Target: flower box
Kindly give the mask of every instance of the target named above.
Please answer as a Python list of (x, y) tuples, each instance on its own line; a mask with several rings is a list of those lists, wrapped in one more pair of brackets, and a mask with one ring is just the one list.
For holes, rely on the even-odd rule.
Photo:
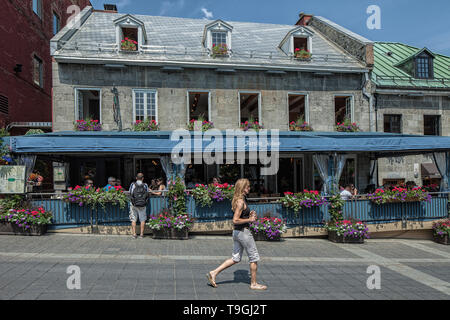
[(181, 229), (171, 228), (162, 228), (158, 230), (154, 229), (153, 230), (152, 238), (155, 239), (166, 239), (181, 240), (185, 240), (189, 239), (188, 234), (188, 229), (186, 228)]
[(280, 241), (281, 239), (281, 235), (279, 235), (273, 238), (272, 239), (267, 236), (264, 232), (256, 232), (252, 231), (253, 237), (255, 241)]
[(229, 52), (228, 48), (226, 44), (220, 44), (216, 45), (214, 44), (212, 48), (212, 52), (211, 55), (213, 58), (220, 57), (227, 57), (229, 56)]
[(364, 237), (354, 237), (341, 235), (337, 235), (337, 232), (335, 231), (330, 231), (332, 230), (328, 231), (328, 240), (329, 240), (336, 243), (364, 243)]
[(447, 234), (440, 235), (435, 233), (433, 235), (433, 241), (441, 244), (448, 245), (450, 244), (449, 237), (449, 235)]
[(20, 235), (27, 236), (25, 235), (35, 236), (39, 236), (45, 234), (47, 231), (48, 224), (34, 225), (30, 225), (30, 228), (19, 227), (19, 226), (14, 223), (9, 222), (5, 221), (1, 221), (0, 224), (0, 234), (3, 235)]
[(12, 225), (10, 222), (6, 221), (0, 221), (0, 234), (2, 235), (6, 235), (13, 234), (13, 230)]

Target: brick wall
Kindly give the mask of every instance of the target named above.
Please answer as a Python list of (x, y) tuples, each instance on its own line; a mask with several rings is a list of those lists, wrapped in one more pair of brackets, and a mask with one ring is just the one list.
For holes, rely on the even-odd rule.
[[(0, 41), (0, 94), (8, 97), (9, 103), (9, 115), (5, 122), (23, 122), (34, 121), (51, 122), (51, 108), (52, 66), (49, 46), (50, 40), (53, 36), (53, 11), (59, 15), (61, 20), (61, 28), (66, 24), (68, 16), (67, 7), (74, 4), (79, 5), (81, 9), (90, 3), (89, 0), (42, 0), (42, 19), (32, 11), (32, 0), (3, 0), (0, 12), (0, 31), (2, 35), (2, 41)], [(43, 61), (43, 88), (36, 85), (33, 80), (33, 60), (35, 54)], [(14, 73), (15, 64), (22, 64), (22, 72)]]

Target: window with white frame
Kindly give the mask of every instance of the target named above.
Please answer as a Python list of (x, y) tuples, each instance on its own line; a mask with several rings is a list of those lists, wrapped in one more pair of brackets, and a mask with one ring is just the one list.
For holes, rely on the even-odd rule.
[(335, 96), (335, 122), (338, 123), (342, 123), (347, 119), (353, 122), (354, 117), (353, 112), (353, 96)]
[(212, 37), (212, 45), (215, 46), (223, 44), (227, 45), (227, 32), (219, 31), (212, 31), (211, 35)]
[(101, 122), (101, 90), (92, 88), (75, 88), (76, 104), (76, 112), (77, 120), (97, 120)]
[(210, 115), (209, 111), (210, 107), (210, 96), (209, 92), (188, 91), (188, 110), (189, 120), (199, 120), (201, 119), (209, 121), (210, 119)]
[(241, 123), (245, 123), (245, 121), (256, 121), (261, 122), (261, 113), (260, 96), (260, 92), (239, 92), (239, 99), (240, 109), (239, 107), (240, 121)]
[(158, 121), (157, 116), (157, 94), (156, 90), (133, 90), (134, 110), (134, 120), (136, 121), (140, 120), (141, 121), (145, 121), (146, 119)]

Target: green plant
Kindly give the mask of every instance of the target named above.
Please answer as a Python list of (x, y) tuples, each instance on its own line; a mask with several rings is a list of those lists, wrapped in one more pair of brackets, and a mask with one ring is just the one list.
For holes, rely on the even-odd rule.
[(250, 223), (250, 230), (255, 233), (259, 233), (260, 232), (264, 234), (268, 239), (274, 239), (279, 238), (281, 234), (287, 231), (287, 228), (284, 222), (280, 218), (272, 217), (263, 217), (265, 218), (260, 218), (255, 221)]
[(380, 204), (392, 202), (407, 202), (422, 201), (426, 201), (431, 202), (431, 195), (419, 187), (415, 187), (411, 189), (404, 188), (400, 187), (395, 187), (394, 189), (390, 190), (376, 189), (374, 193), (368, 195), (368, 197), (373, 203)]
[(222, 43), (217, 45), (213, 44), (212, 49), (212, 57), (214, 58), (218, 56), (226, 56), (228, 53), (228, 48), (226, 44), (225, 44)]
[(432, 227), (433, 233), (436, 235), (443, 236), (447, 234), (449, 237), (450, 235), (450, 219), (447, 219), (447, 220), (435, 222)]
[(211, 122), (205, 119), (204, 116), (200, 116), (199, 115), (198, 120), (192, 119), (189, 121), (188, 126), (188, 130), (193, 131), (194, 131), (196, 122), (201, 123), (201, 128), (202, 132), (204, 132), (208, 130), (213, 128), (213, 122)]
[(121, 209), (126, 207), (129, 199), (127, 195), (123, 192), (123, 188), (119, 186), (105, 190), (99, 188), (95, 189), (91, 187), (85, 187), (77, 186), (62, 198), (64, 201), (82, 206), (89, 205), (93, 210), (99, 206), (105, 208), (107, 204), (119, 205)]
[(41, 207), (40, 207), (36, 209), (11, 209), (7, 212), (0, 215), (0, 221), (5, 221), (10, 222), (15, 224), (19, 227), (23, 227), (25, 229), (29, 229), (30, 225), (34, 225), (51, 224), (52, 215), (50, 211), (46, 211)]
[(257, 121), (255, 121), (253, 117), (250, 117), (249, 120), (244, 122), (240, 124), (240, 128), (244, 131), (246, 131), (250, 129), (254, 129), (254, 130), (258, 131), (264, 127)]
[(169, 204), (170, 212), (174, 215), (184, 214), (187, 210), (186, 205), (186, 198), (185, 185), (182, 179), (178, 176), (172, 181), (168, 181), (168, 191), (167, 195)]
[(191, 193), (197, 203), (203, 207), (212, 205), (213, 201), (220, 202), (226, 199), (232, 200), (234, 193), (234, 186), (227, 183), (222, 184), (208, 184), (210, 185), (197, 184), (194, 189), (192, 189)]
[(294, 52), (294, 54), (295, 58), (299, 59), (303, 59), (306, 60), (310, 59), (312, 55), (311, 54), (307, 49), (303, 49), (296, 48)]
[[(9, 148), (7, 144), (3, 142), (3, 137), (9, 136), (9, 135), (8, 131), (4, 128), (0, 128), (0, 158), (6, 157), (9, 153)], [(12, 161), (8, 161), (5, 159), (3, 159), (3, 161), (10, 162)], [(1, 158), (0, 160), (2, 160)]]
[(349, 118), (345, 118), (344, 121), (345, 122), (339, 123), (339, 121), (335, 127), (336, 131), (341, 132), (357, 132), (361, 131), (357, 124), (353, 122), (353, 124)]
[(327, 203), (326, 199), (320, 195), (318, 191), (312, 191), (304, 190), (303, 192), (295, 193), (289, 192), (285, 192), (283, 197), (279, 200), (284, 207), (292, 209), (294, 213), (298, 213), (302, 208), (310, 208), (316, 206), (326, 205)]
[(324, 226), (327, 231), (334, 231), (339, 236), (343, 235), (344, 237), (365, 238), (369, 238), (369, 234), (367, 225), (360, 221), (344, 220), (337, 221), (331, 221)]
[(2, 199), (0, 199), (0, 213), (3, 213), (8, 211), (11, 209), (18, 209), (24, 206), (25, 204), (24, 197), (20, 195), (9, 195), (7, 196), (6, 196)]
[(138, 120), (134, 123), (133, 127), (133, 131), (159, 131), (159, 124), (154, 120), (147, 119), (143, 121), (142, 120)]
[(130, 51), (135, 51), (137, 50), (137, 46), (138, 42), (134, 40), (130, 39), (127, 37), (125, 37), (121, 42), (121, 50)]
[(45, 132), (43, 130), (39, 129), (30, 129), (24, 134), (27, 135), (31, 135), (44, 134)]
[(191, 229), (193, 225), (194, 220), (185, 213), (176, 215), (171, 215), (167, 209), (164, 209), (159, 215), (155, 216), (151, 216), (146, 224), (149, 228), (153, 230), (170, 229), (175, 229), (180, 230), (187, 229)]
[(341, 198), (339, 194), (337, 194), (328, 198), (329, 209), (328, 209), (332, 223), (338, 222), (343, 220), (343, 213), (342, 209), (345, 201)]
[(312, 127), (305, 121), (303, 117), (298, 117), (296, 121), (291, 121), (289, 125), (289, 129), (292, 131), (313, 131)]

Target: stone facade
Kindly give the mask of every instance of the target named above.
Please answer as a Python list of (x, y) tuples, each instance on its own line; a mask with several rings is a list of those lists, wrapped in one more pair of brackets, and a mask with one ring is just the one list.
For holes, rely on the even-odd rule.
[(75, 64), (66, 64), (53, 62), (53, 111), (54, 131), (72, 130), (75, 119), (75, 88), (101, 88), (101, 118), (104, 131), (117, 129), (112, 113), (113, 97), (111, 90), (114, 86), (118, 88), (123, 129), (131, 128), (133, 121), (133, 104), (132, 97), (133, 89), (157, 89), (158, 120), (161, 130), (172, 130), (185, 127), (188, 120), (187, 109), (187, 90), (209, 90), (211, 97), (210, 119), (217, 129), (239, 128), (239, 91), (256, 91), (261, 93), (261, 121), (266, 129), (288, 130), (288, 93), (296, 92), (308, 95), (310, 122), (315, 131), (334, 131), (334, 95), (352, 95), (354, 103), (354, 119), (364, 131), (369, 131), (368, 101), (362, 94), (363, 75), (357, 74), (316, 75), (310, 72), (288, 72), (282, 75), (267, 74), (263, 71), (238, 71), (232, 74), (225, 74), (206, 69), (188, 69), (175, 73), (168, 73), (156, 67), (129, 66), (119, 69), (108, 69), (101, 65)]
[[(441, 94), (434, 92), (433, 95), (427, 95), (419, 97), (401, 95), (385, 94), (377, 96), (377, 131), (382, 132), (384, 131), (383, 119), (385, 114), (395, 114), (402, 115), (401, 127), (404, 134), (413, 134), (424, 135), (424, 115), (440, 115), (441, 119), (441, 126), (440, 128), (442, 136), (450, 136), (450, 99), (448, 95)], [(395, 157), (384, 159), (380, 159), (378, 163), (379, 167), (379, 183), (382, 184), (384, 179), (405, 179), (405, 181), (414, 181), (417, 185), (422, 185), (422, 181), (420, 169), (420, 164), (425, 163), (432, 163), (433, 161), (429, 154), (418, 156)]]

